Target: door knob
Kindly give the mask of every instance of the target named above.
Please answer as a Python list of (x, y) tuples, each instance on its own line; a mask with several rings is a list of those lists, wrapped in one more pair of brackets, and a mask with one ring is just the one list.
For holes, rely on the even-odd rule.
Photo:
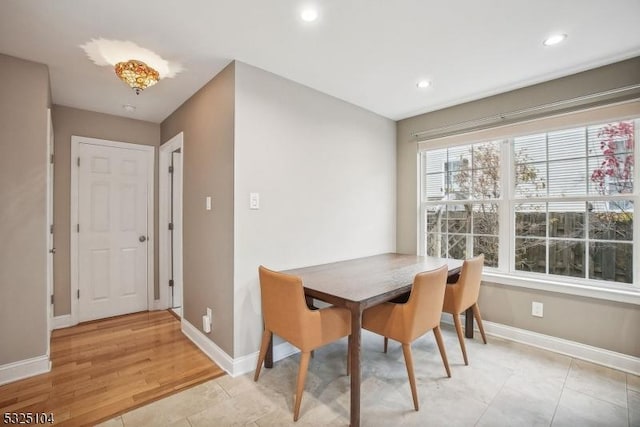
[(49, 253), (54, 254), (55, 254), (56, 250), (57, 249), (53, 248), (49, 250)]
[(139, 239), (140, 242), (145, 242), (147, 240), (146, 236), (142, 235), (144, 236), (140, 236)]

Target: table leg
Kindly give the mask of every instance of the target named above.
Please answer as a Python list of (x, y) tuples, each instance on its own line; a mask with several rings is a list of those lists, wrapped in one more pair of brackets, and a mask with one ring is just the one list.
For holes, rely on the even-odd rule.
[(473, 311), (471, 307), (465, 311), (465, 337), (468, 338), (473, 338), (474, 334), (474, 324)]
[(351, 312), (351, 336), (349, 341), (351, 389), (350, 416), (350, 427), (360, 427), (360, 398), (361, 376), (361, 369), (360, 365), (361, 359), (361, 333), (362, 311), (360, 304), (356, 303), (350, 303), (347, 307)]
[(272, 335), (269, 342), (269, 343), (265, 357), (264, 363), (264, 367), (267, 368), (272, 368), (273, 366), (273, 333)]

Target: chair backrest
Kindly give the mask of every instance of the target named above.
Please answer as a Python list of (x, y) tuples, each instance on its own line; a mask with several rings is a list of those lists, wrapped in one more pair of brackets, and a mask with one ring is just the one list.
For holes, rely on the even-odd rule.
[(405, 313), (408, 323), (406, 328), (410, 335), (409, 340), (413, 340), (432, 329), (440, 323), (448, 271), (447, 264), (437, 269), (420, 273), (415, 276), (410, 296), (406, 304)]
[(456, 284), (461, 285), (457, 297), (458, 301), (456, 301), (457, 308), (461, 311), (466, 309), (476, 303), (478, 299), (484, 263), (484, 254), (481, 254), (475, 257), (465, 260), (462, 267), (460, 276)]
[(276, 272), (260, 266), (259, 271), (262, 305), (262, 310), (265, 328), (300, 348), (307, 340), (314, 339), (314, 335), (320, 333), (313, 325), (313, 314), (306, 305), (302, 280), (297, 276)]

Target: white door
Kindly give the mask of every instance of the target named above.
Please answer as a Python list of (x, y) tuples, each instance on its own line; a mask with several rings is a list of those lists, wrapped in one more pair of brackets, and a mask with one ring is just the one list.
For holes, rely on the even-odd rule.
[(80, 143), (78, 149), (80, 164), (78, 168), (78, 290), (78, 321), (84, 321), (147, 310), (147, 248), (148, 242), (147, 205), (148, 173), (147, 154), (140, 150)]
[[(171, 206), (172, 222), (173, 226), (171, 231), (172, 273), (173, 286), (172, 289), (172, 301), (171, 308), (178, 309), (182, 307), (182, 215), (182, 154), (179, 150), (172, 152), (172, 167), (173, 172), (171, 176), (172, 180), (171, 191)], [(176, 310), (180, 315), (182, 310)]]

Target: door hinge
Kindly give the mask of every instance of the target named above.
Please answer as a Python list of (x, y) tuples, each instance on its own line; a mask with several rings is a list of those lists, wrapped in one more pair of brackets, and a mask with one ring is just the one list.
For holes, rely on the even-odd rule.
[(172, 287), (174, 286), (174, 281), (175, 280), (171, 279), (169, 281), (169, 286)]
[(79, 168), (80, 164), (80, 157), (78, 157), (77, 160), (77, 165)]
[(54, 296), (52, 293), (50, 296), (50, 304), (53, 305), (54, 305)]
[(171, 174), (173, 174), (174, 170), (174, 167), (173, 166), (169, 166), (168, 168), (168, 172)]
[(80, 297), (80, 291), (78, 288), (77, 293), (77, 299), (81, 298)]
[(52, 223), (50, 226), (50, 234), (53, 234), (54, 232), (54, 226)]
[(77, 227), (77, 231), (79, 234), (80, 230), (80, 226), (78, 222)]
[(54, 154), (51, 154), (50, 157), (50, 163), (53, 164), (54, 162)]
[(173, 223), (169, 223), (168, 226), (168, 230), (172, 230), (174, 229), (174, 225)]

